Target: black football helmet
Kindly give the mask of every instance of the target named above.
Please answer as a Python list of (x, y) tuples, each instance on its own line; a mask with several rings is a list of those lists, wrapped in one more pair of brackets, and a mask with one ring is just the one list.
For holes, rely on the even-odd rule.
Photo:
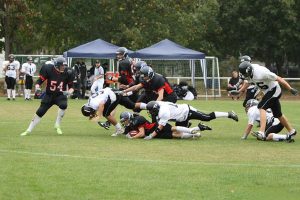
[(253, 68), (250, 62), (245, 61), (243, 62), (239, 65), (239, 71), (245, 78), (250, 77), (253, 75)]
[(92, 108), (86, 104), (84, 104), (81, 109), (82, 114), (87, 117), (91, 117), (95, 115), (96, 111)]
[(145, 79), (143, 78), (148, 77), (148, 80), (150, 80), (154, 77), (154, 73), (155, 74), (153, 70), (150, 66), (144, 65), (146, 66), (142, 66), (142, 68), (140, 70), (141, 77), (145, 80)]
[(133, 119), (133, 114), (129, 112), (125, 111), (124, 113), (123, 111), (120, 115), (120, 121), (123, 126), (129, 126), (131, 123), (132, 117)]
[(251, 57), (247, 55), (245, 55), (241, 57), (240, 60), (242, 62), (246, 61), (251, 63)]
[(67, 66), (67, 62), (65, 58), (63, 57), (57, 57), (54, 61), (54, 66), (57, 70), (58, 71), (62, 73), (65, 71), (65, 67)]
[(123, 47), (119, 47), (116, 52), (116, 56), (117, 60), (121, 60), (127, 57), (128, 56), (128, 52), (127, 48)]
[(148, 65), (147, 64), (145, 61), (139, 61), (137, 62), (133, 65), (133, 69), (135, 73), (140, 72), (141, 68)]
[(160, 106), (158, 103), (159, 102), (153, 101), (149, 101), (151, 102), (147, 103), (146, 108), (148, 110), (151, 115), (157, 116), (159, 112)]

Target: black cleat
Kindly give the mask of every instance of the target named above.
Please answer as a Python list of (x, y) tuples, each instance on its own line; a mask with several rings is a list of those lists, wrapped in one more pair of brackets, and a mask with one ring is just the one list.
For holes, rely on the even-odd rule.
[(212, 128), (201, 123), (199, 123), (198, 126), (200, 131), (208, 130), (212, 130)]
[(288, 143), (293, 142), (294, 142), (293, 136), (294, 137), (297, 133), (296, 129), (293, 133), (289, 133), (287, 134), (287, 138), (286, 139)]
[(108, 130), (109, 128), (109, 126), (107, 126), (106, 122), (100, 122), (99, 120), (98, 125)]
[(234, 111), (230, 111), (229, 113), (228, 111), (228, 118), (230, 118), (238, 122), (238, 117), (235, 113)]

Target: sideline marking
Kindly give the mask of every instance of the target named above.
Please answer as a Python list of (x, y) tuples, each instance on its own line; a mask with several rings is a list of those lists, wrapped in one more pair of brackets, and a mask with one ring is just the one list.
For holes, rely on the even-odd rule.
[(296, 168), (300, 168), (300, 164), (289, 164), (291, 165), (285, 164), (272, 164), (264, 163), (260, 164), (240, 163), (218, 163), (208, 162), (188, 161), (173, 161), (159, 160), (139, 159), (110, 158), (100, 157), (84, 156), (76, 155), (62, 154), (48, 153), (36, 152), (22, 151), (10, 150), (0, 149), (0, 153), (9, 153), (22, 154), (26, 154), (38, 156), (59, 157), (74, 158), (87, 159), (91, 159), (109, 161), (115, 161), (136, 162), (146, 162), (155, 163), (176, 164), (186, 164), (197, 165), (218, 166), (225, 166), (256, 167), (264, 167), (262, 168), (269, 167), (280, 167)]

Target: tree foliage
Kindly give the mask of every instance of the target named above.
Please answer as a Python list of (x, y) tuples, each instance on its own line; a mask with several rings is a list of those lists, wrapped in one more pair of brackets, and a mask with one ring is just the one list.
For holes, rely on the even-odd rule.
[(208, 55), (215, 55), (221, 58), (237, 57), (243, 54), (247, 54), (259, 60), (264, 61), (268, 65), (274, 64), (280, 69), (289, 62), (299, 63), (300, 24), (299, 19), (300, 1), (292, 0), (267, 0), (263, 1), (247, 0), (229, 0), (225, 1), (217, 0), (151, 0), (147, 1), (139, 0), (84, 0), (1, 0), (0, 11), (1, 20), (0, 29), (0, 37), (5, 37), (6, 45), (0, 48), (5, 48), (7, 53), (13, 52), (18, 53), (46, 53), (59, 54), (68, 49), (89, 41), (100, 38), (120, 46), (125, 46), (133, 50), (146, 47), (163, 39), (168, 38), (190, 48), (204, 52)]

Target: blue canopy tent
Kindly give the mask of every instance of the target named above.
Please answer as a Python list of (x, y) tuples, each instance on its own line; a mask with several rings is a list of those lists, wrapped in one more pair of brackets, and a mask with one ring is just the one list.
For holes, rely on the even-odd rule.
[[(113, 58), (114, 60), (116, 56), (116, 50), (120, 47), (100, 39), (96, 39), (96, 40), (81, 45), (64, 52), (64, 57), (68, 58), (68, 61), (71, 61), (72, 58), (93, 58), (106, 59), (110, 59), (110, 66), (114, 66)], [(132, 53), (134, 51), (128, 50), (129, 53)], [(67, 62), (70, 63), (72, 62)]]
[(133, 53), (132, 57), (140, 58), (146, 60), (189, 60), (193, 87), (195, 87), (195, 61), (200, 59), (200, 63), (203, 75), (205, 91), (207, 92), (206, 82), (207, 76), (206, 63), (205, 58), (205, 54), (182, 46), (174, 42), (167, 39), (165, 39), (149, 47), (142, 49), (139, 50)]

